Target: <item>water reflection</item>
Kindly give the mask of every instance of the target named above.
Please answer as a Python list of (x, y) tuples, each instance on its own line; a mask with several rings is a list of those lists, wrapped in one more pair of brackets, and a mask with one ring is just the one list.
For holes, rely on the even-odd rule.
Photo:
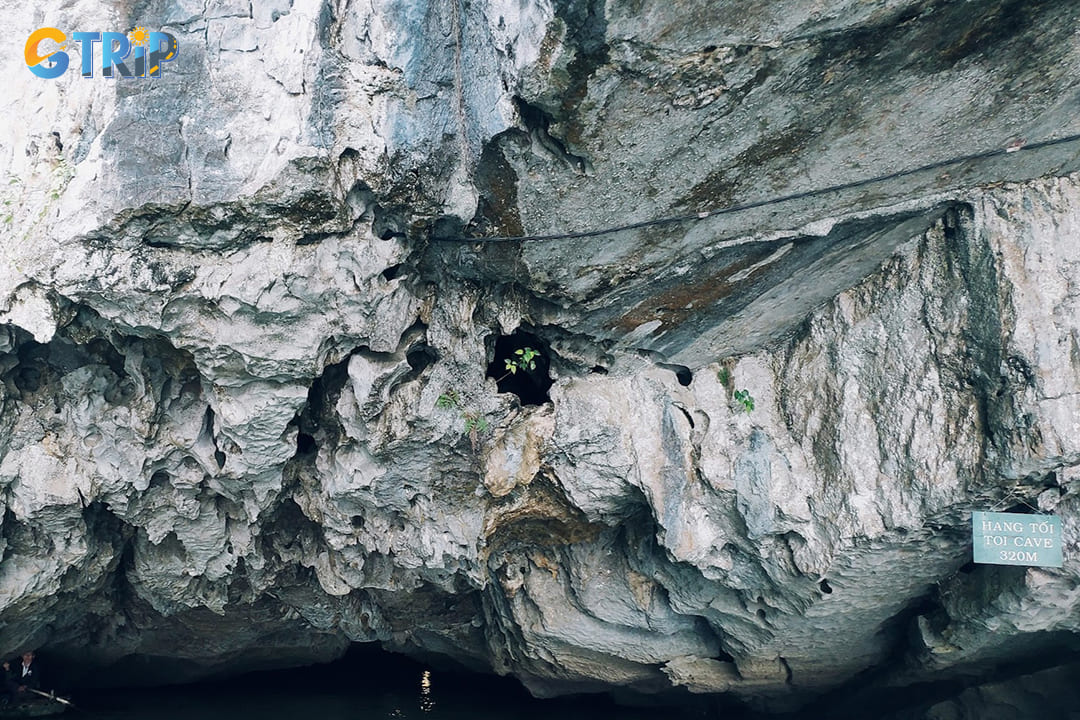
[(164, 688), (73, 693), (83, 720), (325, 720), (658, 720), (676, 720), (687, 716), (675, 708), (631, 709), (615, 706), (608, 700), (593, 696), (554, 701), (536, 701), (519, 684), (511, 679), (431, 668), (383, 653), (357, 651), (338, 664), (250, 675), (221, 684), (178, 686)]
[(598, 712), (591, 700), (567, 701), (555, 704), (523, 698), (490, 695), (479, 689), (470, 692), (459, 683), (440, 687), (439, 702), (435, 702), (431, 671), (421, 673), (419, 690), (414, 683), (410, 692), (364, 688), (332, 692), (294, 688), (257, 689), (243, 688), (227, 691), (216, 688), (211, 691), (194, 687), (111, 693), (81, 700), (79, 716), (84, 720), (262, 720), (616, 720), (675, 718), (681, 715), (668, 709), (642, 712), (625, 708), (604, 708)]
[(431, 695), (431, 672), (428, 670), (424, 670), (421, 675), (420, 690), (420, 700), (419, 707), (422, 712), (431, 712), (434, 707), (434, 702)]

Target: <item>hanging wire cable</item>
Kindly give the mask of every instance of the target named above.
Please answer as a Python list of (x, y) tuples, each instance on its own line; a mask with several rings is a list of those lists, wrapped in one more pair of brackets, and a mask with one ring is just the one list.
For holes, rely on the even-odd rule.
[(548, 241), (590, 238), (627, 231), (653, 227), (699, 221), (709, 218), (796, 200), (811, 198), (835, 192), (853, 189), (975, 160), (983, 160), (1020, 151), (1030, 151), (1080, 141), (1080, 133), (1055, 139), (1023, 144), (1012, 144), (1003, 148), (955, 157), (910, 169), (807, 191), (690, 214), (648, 220), (622, 225), (587, 231), (539, 235), (475, 237), (460, 236), (434, 237), (433, 241), (448, 242), (488, 243), (519, 241)]

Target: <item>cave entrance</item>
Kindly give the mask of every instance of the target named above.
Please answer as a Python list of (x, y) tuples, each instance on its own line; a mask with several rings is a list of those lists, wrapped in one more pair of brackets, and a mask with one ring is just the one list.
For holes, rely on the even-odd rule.
[[(549, 374), (550, 358), (548, 344), (532, 333), (519, 330), (512, 334), (498, 337), (495, 342), (493, 361), (488, 365), (486, 376), (497, 380), (498, 393), (512, 392), (518, 396), (522, 405), (540, 405), (551, 401), (548, 392), (553, 382)], [(514, 373), (508, 373), (506, 364), (506, 360), (520, 360), (521, 356), (516, 351), (531, 348), (539, 353), (534, 359), (535, 369), (523, 368)]]

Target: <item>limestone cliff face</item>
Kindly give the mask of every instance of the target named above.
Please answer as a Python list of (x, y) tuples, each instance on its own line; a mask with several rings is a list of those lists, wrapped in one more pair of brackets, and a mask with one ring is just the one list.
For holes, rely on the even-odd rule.
[[(38, 79), (10, 53), (0, 135), (4, 204), (0, 238), (0, 651), (41, 645), (60, 662), (122, 663), (147, 682), (332, 658), (356, 640), (415, 654), (437, 654), (520, 679), (537, 695), (616, 689), (726, 694), (762, 707), (791, 707), (850, 682), (896, 687), (975, 675), (998, 663), (1077, 647), (1080, 419), (1080, 178), (1076, 24), (1080, 8), (1036, 1), (534, 2), (177, 2), (85, 7), (51, 2), (35, 13), (9, 2), (0, 17), (20, 41), (41, 25), (74, 31), (160, 29), (177, 36), (181, 54), (155, 79), (80, 78)], [(1066, 567), (1051, 571), (971, 566), (969, 511), (1027, 503), (1063, 516)], [(553, 384), (538, 404), (522, 404), (487, 372), (507, 342), (538, 348)], [(570, 234), (674, 216), (684, 221), (598, 235), (482, 243), (461, 238)], [(748, 389), (756, 407), (747, 414), (733, 395)]]

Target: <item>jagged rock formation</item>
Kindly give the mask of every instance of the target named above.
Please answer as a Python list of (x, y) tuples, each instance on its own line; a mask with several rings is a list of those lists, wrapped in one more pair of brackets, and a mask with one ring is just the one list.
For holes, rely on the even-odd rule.
[[(1078, 131), (1076, 9), (1049, 2), (592, 2), (231, 2), (208, 5), (181, 1), (90, 10), (52, 3), (38, 15), (10, 5), (0, 15), (18, 38), (47, 23), (71, 31), (157, 25), (179, 37), (180, 55), (160, 80), (40, 79), (15, 66), (0, 137), (6, 212), (0, 232), (0, 650), (42, 645), (59, 662), (122, 663), (143, 682), (332, 658), (357, 640), (415, 654), (438, 654), (519, 678), (538, 695), (617, 689), (725, 694), (765, 708), (791, 708), (848, 683), (897, 688), (976, 675), (1001, 661), (1077, 651), (1077, 467), (1080, 462), (1080, 179), (1076, 145), (1063, 140)], [(969, 512), (1010, 498), (1063, 515), (1066, 565), (1060, 572), (970, 565)], [(503, 346), (543, 350), (533, 390), (550, 399), (525, 405), (496, 380)], [(482, 243), (459, 237), (565, 233), (688, 214), (685, 221), (589, 237)], [(737, 388), (752, 392), (753, 413), (733, 401)], [(736, 204), (752, 205), (741, 212), (692, 217)]]

